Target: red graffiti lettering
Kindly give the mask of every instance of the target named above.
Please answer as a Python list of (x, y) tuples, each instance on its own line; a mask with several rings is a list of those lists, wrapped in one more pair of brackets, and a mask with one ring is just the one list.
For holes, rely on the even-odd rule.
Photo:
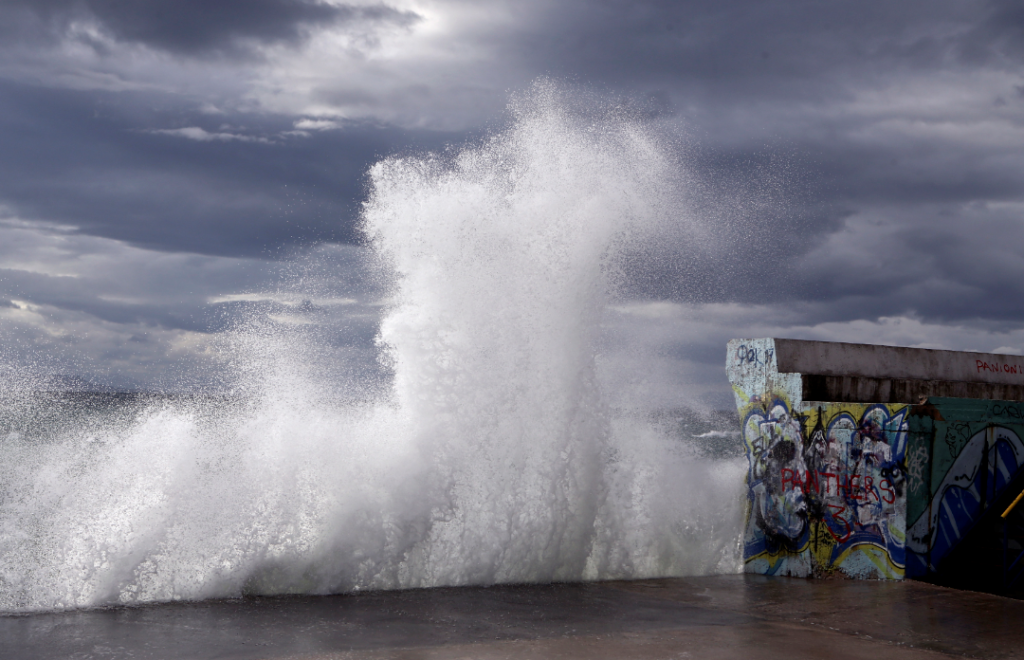
[(864, 483), (865, 495), (864, 499), (867, 500), (869, 495), (874, 497), (876, 502), (879, 501), (879, 497), (874, 487), (873, 480), (873, 476), (864, 476)]
[(895, 493), (888, 479), (883, 479), (880, 484), (881, 490), (889, 497), (883, 496), (883, 501), (890, 504), (894, 503), (895, 499)]
[(830, 487), (830, 480), (835, 479), (837, 485), (836, 494), (838, 494), (838, 480), (836, 474), (825, 472), (827, 473), (821, 473), (821, 476), (825, 478), (825, 495), (831, 495), (832, 491)]
[(835, 533), (829, 525), (826, 525), (826, 528), (836, 541), (840, 543), (844, 542), (852, 535), (852, 530), (849, 522), (840, 515), (846, 510), (846, 506), (828, 504), (827, 506), (832, 512), (832, 520), (842, 523), (845, 529), (844, 533), (841, 537)]
[(807, 470), (803, 489), (805, 493), (820, 493), (819, 484), (817, 474), (814, 470)]
[(794, 470), (787, 468), (782, 468), (781, 473), (782, 480), (781, 482), (782, 490), (785, 491), (787, 484), (793, 484), (794, 480)]
[(859, 485), (860, 475), (852, 475), (849, 480), (848, 496), (855, 501), (863, 499), (860, 495), (860, 483)]
[(988, 363), (982, 360), (976, 360), (976, 370), (979, 372), (983, 371), (999, 373), (1001, 370), (1003, 373), (1016, 374), (1024, 373), (1024, 367), (1008, 363), (1003, 363), (1001, 366), (997, 363)]

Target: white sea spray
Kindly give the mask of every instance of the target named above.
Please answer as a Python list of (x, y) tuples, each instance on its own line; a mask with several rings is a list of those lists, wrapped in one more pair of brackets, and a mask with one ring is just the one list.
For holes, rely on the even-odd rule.
[(586, 580), (698, 574), (737, 571), (743, 462), (703, 457), (640, 414), (625, 414), (611, 405), (613, 388), (600, 371), (602, 316), (616, 286), (617, 254), (657, 233), (658, 224), (680, 218), (678, 165), (644, 122), (624, 112), (579, 113), (556, 85), (541, 82), (514, 102), (509, 127), (452, 154), (385, 159), (372, 168), (362, 228), (389, 277), (389, 302), (380, 327), (378, 348), (393, 377), (371, 393), (340, 406), (317, 366), (321, 349), (299, 329), (279, 333), (252, 322), (225, 337), (240, 385), (228, 399), (157, 400), (87, 429), (66, 429), (43, 442), (0, 437), (0, 611), (32, 611), (250, 594), (319, 593), (450, 585)]

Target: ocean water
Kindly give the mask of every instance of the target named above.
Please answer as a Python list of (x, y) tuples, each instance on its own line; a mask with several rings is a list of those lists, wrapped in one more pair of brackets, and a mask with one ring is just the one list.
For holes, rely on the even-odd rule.
[(738, 570), (744, 470), (735, 420), (726, 414), (647, 409), (603, 366), (609, 346), (601, 318), (616, 297), (625, 258), (685, 215), (678, 163), (656, 132), (636, 115), (606, 107), (588, 109), (548, 82), (513, 100), (509, 125), (474, 144), (440, 154), (383, 159), (369, 171), (370, 197), (363, 211), (363, 229), (387, 294), (376, 341), (379, 376), (338, 381), (324, 367), (330, 349), (315, 332), (242, 320), (222, 338), (231, 372), (225, 392), (190, 396), (45, 392), (24, 385), (0, 387), (0, 612), (22, 612), (256, 594), (325, 593), (454, 585), (590, 580), (734, 572)]

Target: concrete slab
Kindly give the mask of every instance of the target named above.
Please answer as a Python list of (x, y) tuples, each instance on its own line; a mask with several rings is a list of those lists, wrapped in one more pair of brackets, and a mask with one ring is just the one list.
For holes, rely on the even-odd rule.
[(1024, 658), (1024, 602), (983, 594), (953, 590), (917, 582), (810, 580), (739, 575), (589, 584), (509, 586), (366, 593), (341, 596), (262, 598), (0, 617), (0, 658), (145, 658), (337, 660), (350, 659), (633, 658), (637, 659), (736, 658), (934, 659), (948, 656), (990, 658)]

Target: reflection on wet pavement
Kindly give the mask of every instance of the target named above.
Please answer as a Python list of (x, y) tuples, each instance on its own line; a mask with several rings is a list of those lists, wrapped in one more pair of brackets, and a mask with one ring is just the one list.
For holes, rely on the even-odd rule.
[(853, 658), (936, 658), (947, 656), (1024, 659), (1024, 602), (914, 582), (812, 580), (736, 575), (608, 583), (481, 587), (364, 593), (340, 596), (259, 598), (0, 617), (0, 658), (265, 658), (303, 660), (394, 658), (639, 658)]

